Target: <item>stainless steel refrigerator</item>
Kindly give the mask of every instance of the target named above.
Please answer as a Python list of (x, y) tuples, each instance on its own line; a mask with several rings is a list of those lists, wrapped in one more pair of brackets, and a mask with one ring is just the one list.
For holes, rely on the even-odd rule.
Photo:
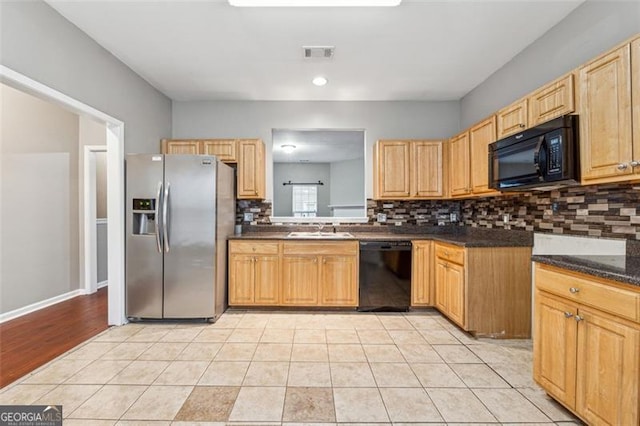
[(206, 318), (215, 320), (226, 308), (226, 239), (233, 233), (235, 220), (234, 173), (232, 168), (220, 162), (214, 156), (192, 155), (133, 154), (126, 157), (126, 316), (131, 319), (173, 319)]

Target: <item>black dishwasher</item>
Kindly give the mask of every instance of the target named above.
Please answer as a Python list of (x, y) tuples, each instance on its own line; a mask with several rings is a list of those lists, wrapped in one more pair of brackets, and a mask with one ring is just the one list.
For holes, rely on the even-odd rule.
[(359, 282), (359, 304), (358, 311), (367, 312), (401, 312), (408, 311), (410, 306), (411, 284), (411, 241), (361, 241), (360, 245)]

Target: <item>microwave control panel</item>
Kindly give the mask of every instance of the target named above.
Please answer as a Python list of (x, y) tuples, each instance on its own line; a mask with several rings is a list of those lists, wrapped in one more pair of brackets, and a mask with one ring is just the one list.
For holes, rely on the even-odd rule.
[(562, 166), (562, 144), (561, 137), (562, 136), (558, 135), (551, 138), (548, 143), (549, 150), (548, 167), (548, 173), (551, 174), (561, 172)]

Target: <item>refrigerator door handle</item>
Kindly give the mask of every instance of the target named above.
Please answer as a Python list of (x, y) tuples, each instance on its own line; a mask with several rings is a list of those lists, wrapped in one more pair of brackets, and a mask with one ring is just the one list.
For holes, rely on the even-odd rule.
[(163, 205), (163, 213), (162, 218), (163, 232), (165, 252), (169, 253), (170, 249), (169, 238), (168, 219), (167, 221), (170, 187), (170, 183), (166, 181), (166, 185), (164, 190)]
[(162, 198), (162, 193), (163, 185), (160, 180), (157, 187), (156, 199), (155, 208), (155, 228), (156, 242), (158, 253), (162, 253), (161, 233), (161, 229), (159, 221), (160, 221), (160, 206)]

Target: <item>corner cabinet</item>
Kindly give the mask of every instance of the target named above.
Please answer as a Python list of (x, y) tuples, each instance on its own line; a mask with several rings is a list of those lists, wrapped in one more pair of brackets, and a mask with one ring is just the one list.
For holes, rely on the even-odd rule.
[(445, 145), (442, 141), (420, 140), (381, 140), (376, 143), (374, 150), (374, 199), (418, 199), (441, 198), (445, 195), (445, 184), (444, 180), (446, 168)]
[[(635, 62), (640, 61), (640, 38), (619, 47), (593, 60), (579, 69), (579, 83), (580, 143), (582, 178), (582, 184), (591, 184), (640, 179), (640, 135), (633, 133), (632, 127), (640, 125), (632, 121), (640, 119), (638, 108), (640, 84), (639, 67)], [(636, 102), (632, 115), (632, 102)]]
[(437, 309), (462, 328), (478, 336), (485, 336), (499, 338), (529, 338), (531, 331), (531, 251), (530, 247), (463, 247), (441, 242), (434, 242), (434, 304)]
[(266, 194), (265, 175), (265, 151), (263, 142), (259, 139), (196, 139), (192, 140), (182, 139), (163, 139), (161, 143), (162, 154), (194, 154), (215, 155), (223, 162), (237, 164), (237, 189), (236, 198), (241, 199), (264, 199)]
[(229, 286), (228, 290), (230, 306), (288, 306), (311, 307), (358, 307), (358, 262), (359, 250), (357, 241), (296, 241), (230, 240), (229, 245)]
[(453, 197), (461, 197), (471, 195), (470, 174), (470, 158), (469, 135), (468, 130), (451, 138), (449, 142), (449, 166), (450, 174), (449, 178), (450, 186), (450, 195)]
[(534, 343), (534, 379), (550, 395), (588, 423), (596, 425), (637, 425), (639, 421), (640, 353), (640, 290), (607, 280), (547, 265), (535, 263)]

